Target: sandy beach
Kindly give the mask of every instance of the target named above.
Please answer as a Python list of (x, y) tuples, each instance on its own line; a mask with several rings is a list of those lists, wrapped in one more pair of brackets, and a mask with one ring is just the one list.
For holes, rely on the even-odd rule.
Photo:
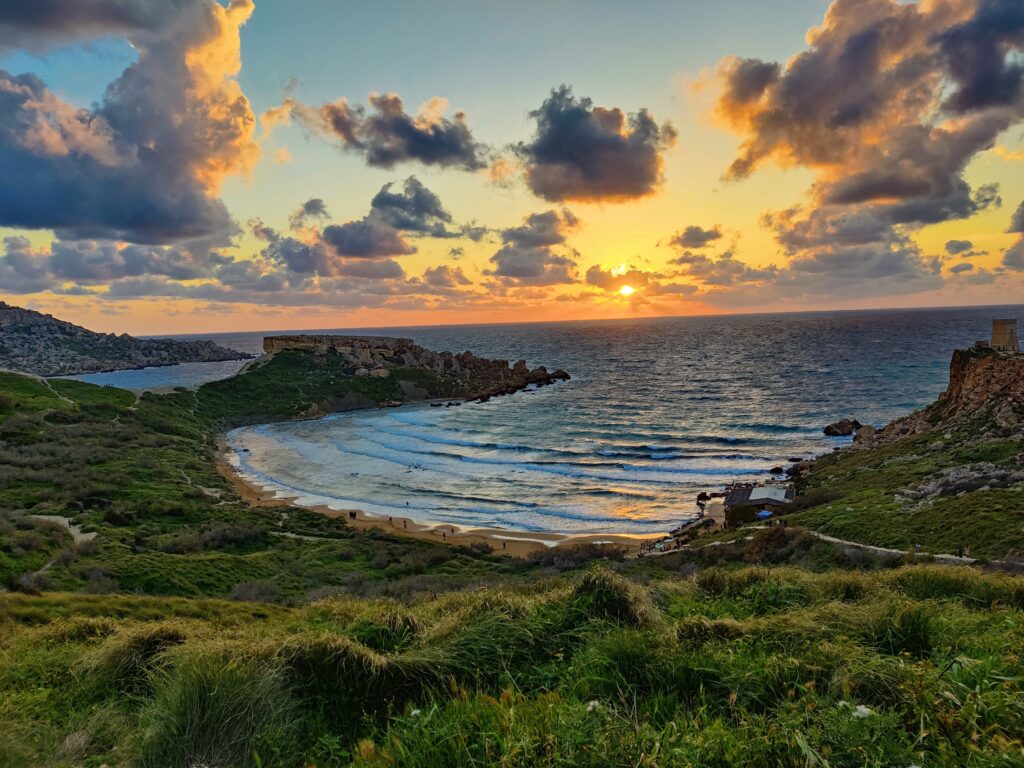
[[(476, 544), (487, 544), (496, 553), (517, 557), (523, 557), (540, 550), (591, 543), (613, 544), (625, 547), (628, 555), (638, 555), (642, 541), (662, 536), (641, 536), (625, 534), (595, 534), (579, 535), (511, 530), (487, 527), (470, 528), (447, 524), (437, 524), (418, 522), (410, 518), (396, 516), (386, 517), (371, 515), (359, 509), (337, 509), (324, 505), (302, 506), (304, 508), (334, 519), (342, 519), (350, 526), (361, 529), (375, 529), (403, 536), (440, 543), (465, 546)], [(218, 470), (227, 480), (235, 491), (246, 503), (256, 506), (294, 506), (295, 496), (289, 497), (273, 489), (259, 486), (242, 477), (230, 460), (232, 449), (222, 440), (218, 445), (216, 464)]]

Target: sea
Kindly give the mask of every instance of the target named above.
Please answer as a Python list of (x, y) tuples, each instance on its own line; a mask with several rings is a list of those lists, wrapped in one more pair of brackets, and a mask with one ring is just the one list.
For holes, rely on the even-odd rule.
[[(379, 329), (315, 329), (309, 333), (377, 333), (407, 337), (430, 349), (460, 351), (568, 370), (571, 381), (482, 402), (446, 408), (421, 404), (336, 414), (322, 419), (246, 427), (229, 433), (238, 468), (250, 480), (301, 502), (438, 524), (566, 534), (658, 534), (696, 515), (696, 494), (721, 489), (732, 481), (766, 479), (771, 469), (849, 444), (849, 438), (826, 438), (822, 427), (843, 417), (878, 426), (933, 401), (946, 386), (951, 352), (990, 335), (992, 318), (1024, 316), (1024, 306), (993, 308), (886, 310)], [(78, 377), (92, 382), (137, 388), (191, 386), (235, 373), (241, 362), (173, 366)], [(266, 332), (198, 335), (239, 350), (258, 354)]]

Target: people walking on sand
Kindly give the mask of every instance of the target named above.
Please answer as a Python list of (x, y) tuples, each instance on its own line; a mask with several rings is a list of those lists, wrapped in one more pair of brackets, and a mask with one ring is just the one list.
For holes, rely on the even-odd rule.
[(403, 520), (403, 528), (406, 529), (407, 529), (407, 520)]

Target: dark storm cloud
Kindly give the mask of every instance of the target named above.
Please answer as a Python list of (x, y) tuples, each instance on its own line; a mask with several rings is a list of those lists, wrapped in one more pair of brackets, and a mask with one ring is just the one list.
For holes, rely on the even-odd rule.
[(697, 225), (690, 225), (680, 232), (676, 233), (670, 240), (670, 244), (683, 248), (702, 248), (711, 244), (722, 237), (722, 233), (720, 228), (716, 226), (708, 229), (705, 229)]
[[(230, 58), (215, 55), (238, 44), (238, 30), (253, 8), (247, 0), (236, 0), (226, 8), (211, 0), (182, 0), (153, 13), (154, 29), (129, 36), (139, 56), (107, 89), (100, 103), (88, 110), (69, 105), (32, 74), (16, 76), (0, 71), (0, 226), (54, 230), (63, 238), (115, 239), (154, 245), (214, 235), (228, 236), (235, 230), (232, 220), (216, 193), (224, 176), (249, 169), (259, 153), (253, 137), (254, 119), (248, 101), (236, 83)], [(43, 30), (56, 23), (56, 32), (88, 27), (84, 22), (96, 12), (96, 26), (104, 28), (122, 9), (129, 25), (134, 9), (143, 12), (143, 4), (86, 2), (44, 2), (36, 12), (12, 10), (13, 2), (2, 6), (13, 26)], [(189, 54), (202, 46), (207, 56), (186, 64)]]
[(508, 283), (523, 285), (549, 285), (574, 282), (576, 278), (576, 261), (578, 254), (575, 250), (564, 247), (568, 234), (580, 225), (575, 216), (566, 209), (558, 211), (553, 210), (528, 216), (523, 225), (506, 229), (501, 232), (503, 245), (489, 260), (495, 267), (485, 273), (501, 278)]
[(292, 113), (311, 130), (336, 138), (344, 148), (361, 154), (371, 167), (391, 168), (403, 162), (418, 162), (426, 165), (474, 171), (486, 167), (486, 148), (477, 142), (467, 124), (465, 114), (457, 111), (452, 118), (441, 116), (444, 105), (442, 99), (431, 102), (423, 114), (414, 117), (405, 111), (401, 98), (394, 94), (371, 94), (369, 98), (370, 111), (360, 105), (351, 105), (344, 99), (315, 108), (297, 103), (292, 104)]
[(595, 107), (589, 98), (576, 98), (569, 87), (563, 85), (553, 90), (538, 110), (529, 113), (536, 122), (536, 132), (531, 141), (517, 144), (513, 149), (524, 163), (527, 184), (534, 193), (545, 199), (554, 201), (573, 200), (609, 201), (639, 198), (654, 192), (662, 182), (662, 152), (676, 141), (677, 132), (669, 121), (660, 126), (646, 109), (627, 115), (618, 108)]
[(987, 107), (1017, 105), (1024, 99), (1024, 66), (1019, 57), (1013, 58), (1009, 54), (1024, 47), (1024, 4), (1018, 0), (980, 0), (974, 14), (967, 20), (941, 33), (938, 38), (950, 74), (958, 87), (948, 101), (951, 108), (960, 112), (968, 112)]

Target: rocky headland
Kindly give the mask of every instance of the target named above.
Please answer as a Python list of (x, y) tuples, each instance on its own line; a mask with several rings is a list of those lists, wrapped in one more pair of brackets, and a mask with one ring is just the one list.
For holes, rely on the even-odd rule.
[(211, 362), (243, 359), (250, 356), (218, 345), (210, 341), (184, 341), (168, 339), (142, 339), (123, 334), (119, 335), (98, 333), (45, 314), (0, 302), (0, 368), (44, 376), (61, 376), (169, 365), (187, 362)]
[(454, 384), (447, 391), (464, 399), (483, 402), (493, 397), (512, 394), (529, 386), (544, 386), (569, 379), (570, 375), (561, 369), (550, 372), (543, 365), (530, 369), (524, 359), (511, 364), (503, 359), (495, 360), (479, 357), (468, 351), (459, 353), (431, 351), (415, 344), (412, 339), (378, 336), (306, 335), (267, 336), (263, 343), (265, 355), (271, 356), (287, 351), (301, 351), (321, 357), (335, 355), (345, 372), (358, 378), (388, 378), (395, 369), (410, 368), (423, 369)]

